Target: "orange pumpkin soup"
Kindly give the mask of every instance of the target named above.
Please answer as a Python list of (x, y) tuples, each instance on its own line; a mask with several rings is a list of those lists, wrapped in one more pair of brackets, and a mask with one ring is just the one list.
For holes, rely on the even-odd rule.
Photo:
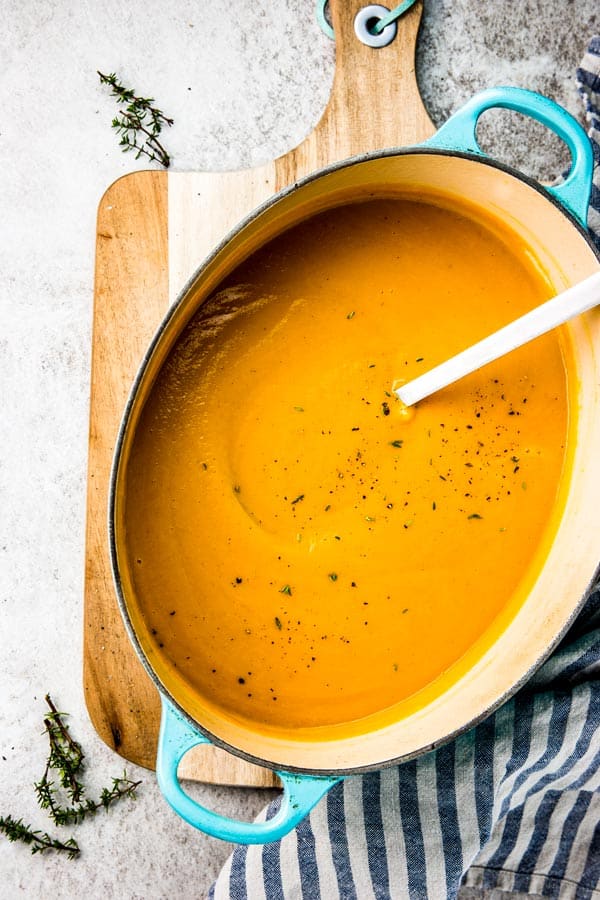
[(540, 568), (557, 519), (567, 436), (567, 386), (561, 339), (557, 332), (539, 339), (404, 413), (391, 390), (397, 379), (409, 380), (538, 304), (553, 292), (523, 245), (500, 224), (469, 209), (406, 197), (366, 201), (333, 209), (290, 229), (241, 264), (197, 312), (161, 369), (139, 421), (130, 453), (125, 502), (128, 566), (153, 650), (213, 708), (266, 729), (336, 726), (393, 710), (395, 717), (460, 674), (462, 664), (489, 645), (502, 618), (514, 614)]

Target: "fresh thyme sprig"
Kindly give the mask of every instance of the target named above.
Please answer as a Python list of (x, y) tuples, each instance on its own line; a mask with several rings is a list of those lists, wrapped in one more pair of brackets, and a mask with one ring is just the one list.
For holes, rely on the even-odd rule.
[[(98, 800), (84, 799), (85, 788), (79, 777), (83, 771), (85, 755), (81, 746), (71, 735), (64, 719), (67, 714), (58, 711), (50, 696), (46, 695), (45, 699), (50, 709), (44, 718), (45, 731), (49, 741), (49, 752), (43, 777), (34, 786), (40, 808), (45, 810), (56, 825), (79, 825), (87, 816), (94, 815), (101, 809), (108, 811), (112, 804), (125, 797), (136, 799), (136, 789), (142, 783), (129, 780), (124, 772), (122, 777), (113, 778), (111, 787), (102, 789)], [(45, 832), (38, 831), (9, 815), (0, 819), (0, 834), (4, 834), (10, 841), (20, 841), (31, 846), (32, 853), (54, 850), (66, 852), (71, 860), (81, 852), (74, 838), (63, 841), (53, 838)], [(57, 773), (57, 785), (49, 776), (52, 771)], [(61, 802), (60, 793), (66, 798), (66, 802)]]
[(84, 754), (80, 744), (72, 738), (63, 718), (66, 714), (58, 711), (48, 693), (45, 698), (51, 712), (44, 717), (45, 732), (48, 736), (49, 744), (49, 754), (43, 776), (34, 786), (40, 807), (47, 810), (54, 822), (58, 824), (63, 810), (55, 799), (57, 790), (53, 781), (48, 778), (52, 769), (58, 773), (60, 786), (65, 790), (71, 804), (81, 803), (85, 788), (76, 776), (83, 770)]
[(106, 75), (98, 71), (101, 83), (109, 86), (118, 103), (126, 105), (112, 121), (112, 127), (121, 135), (119, 144), (124, 152), (135, 151), (137, 159), (144, 155), (151, 161), (156, 161), (166, 168), (170, 165), (170, 156), (158, 138), (162, 131), (163, 126), (172, 126), (174, 120), (169, 118), (160, 110), (153, 105), (155, 98), (146, 98), (136, 95), (134, 90), (125, 88), (114, 73)]
[(136, 800), (136, 789), (141, 783), (140, 781), (134, 782), (126, 778), (124, 773), (123, 778), (113, 778), (112, 788), (104, 788), (101, 792), (99, 800), (95, 801), (87, 799), (77, 805), (70, 807), (59, 807), (54, 803), (52, 784), (47, 782), (41, 788), (41, 783), (35, 786), (41, 807), (49, 810), (49, 814), (55, 823), (60, 826), (71, 824), (80, 824), (87, 816), (96, 814), (98, 810), (103, 809), (107, 811), (113, 803), (126, 797)]
[(59, 713), (48, 693), (45, 699), (51, 711), (44, 720), (45, 729), (49, 739), (50, 751), (45, 774), (42, 780), (46, 779), (50, 769), (56, 769), (60, 775), (60, 783), (66, 790), (72, 803), (79, 802), (85, 791), (83, 784), (77, 780), (77, 775), (83, 768), (84, 755), (81, 745), (71, 737), (69, 730), (63, 720), (65, 713)]
[(38, 831), (23, 823), (22, 819), (16, 820), (11, 815), (4, 817), (0, 816), (0, 833), (4, 834), (10, 842), (19, 841), (31, 846), (31, 854), (42, 853), (52, 850), (68, 853), (68, 859), (74, 859), (79, 855), (80, 849), (76, 841), (72, 837), (64, 842), (54, 838), (44, 832)]
[[(83, 799), (85, 788), (77, 776), (83, 771), (85, 755), (80, 744), (73, 739), (63, 718), (66, 714), (58, 711), (48, 693), (45, 698), (51, 712), (44, 719), (45, 728), (49, 741), (49, 754), (44, 773), (40, 781), (34, 785), (40, 807), (48, 811), (49, 815), (56, 825), (79, 824), (89, 815), (94, 815), (100, 808), (107, 810), (114, 802), (125, 797), (136, 798), (135, 791), (141, 782), (133, 782), (127, 779), (125, 771), (122, 777), (113, 779), (111, 788), (103, 788), (99, 800)], [(57, 789), (54, 782), (48, 779), (52, 769), (57, 772), (60, 786), (65, 790), (70, 805), (61, 805), (57, 800)]]

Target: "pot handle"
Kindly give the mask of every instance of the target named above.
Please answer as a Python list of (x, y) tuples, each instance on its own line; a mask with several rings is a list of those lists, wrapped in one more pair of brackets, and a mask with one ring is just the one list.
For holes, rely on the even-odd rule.
[(274, 817), (264, 822), (256, 823), (238, 821), (223, 816), (206, 808), (191, 798), (183, 791), (177, 776), (178, 765), (186, 752), (195, 746), (212, 743), (207, 737), (195, 729), (169, 701), (162, 697), (162, 712), (157, 754), (156, 773), (159, 786), (165, 798), (178, 815), (194, 827), (214, 837), (235, 843), (258, 844), (278, 840), (293, 829), (313, 808), (331, 787), (343, 779), (338, 776), (322, 776), (277, 772), (284, 790), (281, 806)]
[(517, 87), (498, 87), (485, 90), (477, 94), (447, 120), (433, 137), (420, 146), (462, 151), (486, 156), (477, 143), (476, 134), (477, 123), (482, 113), (493, 108), (505, 108), (524, 114), (547, 126), (567, 144), (572, 158), (572, 165), (568, 176), (561, 184), (544, 188), (550, 193), (586, 228), (587, 213), (592, 184), (592, 178), (594, 162), (592, 146), (583, 128), (566, 110), (551, 100), (537, 93)]

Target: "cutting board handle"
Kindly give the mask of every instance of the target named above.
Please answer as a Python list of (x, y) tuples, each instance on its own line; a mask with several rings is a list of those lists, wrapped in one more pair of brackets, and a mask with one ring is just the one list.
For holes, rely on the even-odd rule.
[(397, 21), (398, 29), (395, 39), (385, 47), (373, 48), (361, 43), (354, 31), (354, 18), (366, 4), (365, 0), (329, 0), (335, 37), (336, 63), (333, 85), (329, 101), (322, 117), (315, 128), (299, 146), (276, 161), (279, 183), (287, 184), (299, 177), (334, 162), (366, 151), (418, 143), (430, 136), (435, 130), (421, 99), (415, 73), (415, 52), (423, 5), (419, 0)]

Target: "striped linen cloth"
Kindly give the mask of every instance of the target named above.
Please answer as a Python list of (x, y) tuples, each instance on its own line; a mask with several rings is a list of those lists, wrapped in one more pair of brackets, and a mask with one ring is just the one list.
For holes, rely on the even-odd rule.
[[(445, 900), (457, 897), (461, 886), (572, 900), (600, 899), (600, 579), (591, 590), (584, 608), (564, 641), (517, 695), (479, 725), (442, 748), (400, 766), (352, 777), (337, 785), (298, 828), (279, 842), (235, 849), (209, 893), (212, 900), (420, 900)], [(596, 156), (595, 185), (589, 212), (589, 229), (600, 251), (600, 36), (593, 39), (577, 73), (578, 89), (584, 104)], [(280, 801), (275, 801), (259, 818), (273, 816)]]

